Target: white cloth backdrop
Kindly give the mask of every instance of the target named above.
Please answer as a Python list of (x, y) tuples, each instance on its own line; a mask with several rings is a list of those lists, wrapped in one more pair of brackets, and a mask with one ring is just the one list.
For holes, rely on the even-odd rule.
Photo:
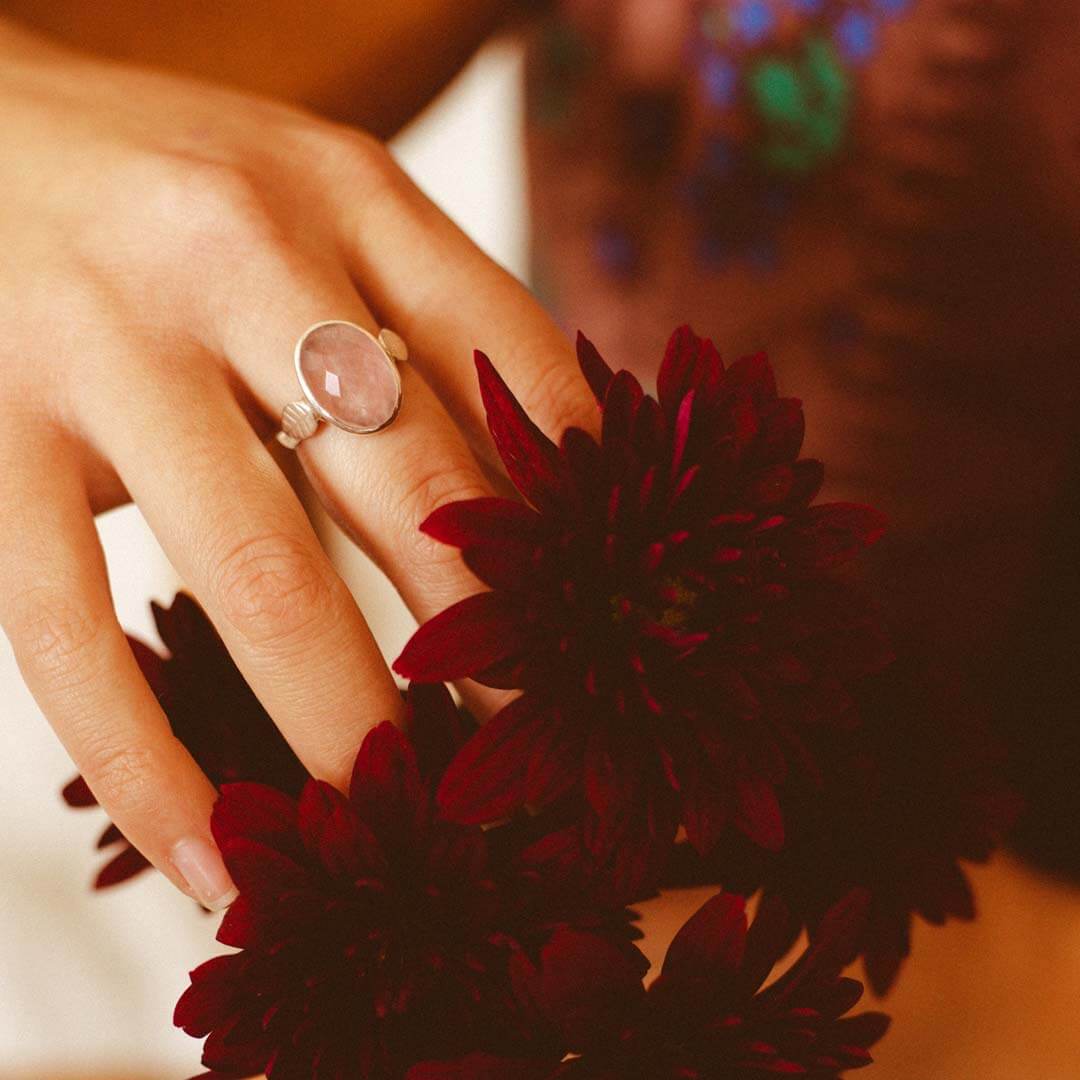
[[(212, 939), (214, 923), (162, 881), (149, 875), (105, 894), (91, 895), (87, 885), (99, 860), (92, 847), (104, 821), (100, 812), (66, 810), (58, 792), (72, 774), (71, 765), (24, 688), (5, 640), (0, 641), (0, 1079), (105, 1076), (180, 1080), (197, 1072), (198, 1044), (171, 1028), (171, 1007), (186, 983), (186, 971), (218, 950)], [(396, 141), (395, 151), (416, 180), (493, 255), (517, 274), (524, 273), (527, 239), (520, 141), (520, 57), (514, 46), (500, 43), (483, 51), (442, 100)], [(128, 507), (107, 516), (100, 523), (120, 619), (130, 629), (149, 636), (148, 598), (169, 598), (176, 587), (172, 571), (136, 511)], [(336, 538), (329, 539), (388, 653), (400, 647), (409, 629), (409, 618), (378, 576)]]

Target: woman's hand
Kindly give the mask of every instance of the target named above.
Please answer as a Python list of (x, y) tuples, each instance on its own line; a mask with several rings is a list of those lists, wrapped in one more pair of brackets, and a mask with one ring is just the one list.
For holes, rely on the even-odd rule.
[(113, 611), (92, 515), (133, 498), (178, 570), (204, 605), (243, 672), (304, 763), (316, 775), (342, 786), (364, 731), (400, 710), (400, 697), (360, 613), (320, 547), (300, 503), (264, 445), (286, 403), (299, 397), (291, 358), (295, 340), (313, 322), (331, 318), (396, 329), (410, 345), (401, 415), (388, 430), (368, 438), (326, 427), (297, 451), (302, 465), (331, 511), (384, 568), (420, 619), (478, 588), (456, 556), (420, 535), (417, 526), (439, 503), (490, 491), (469, 441), (483, 454), (483, 419), (470, 356), (474, 345), (493, 354), (512, 387), (553, 435), (570, 423), (590, 425), (596, 413), (565, 340), (522, 287), (483, 256), (404, 176), (378, 142), (290, 108), (181, 79), (82, 58), (0, 24), (0, 251), (0, 375), (0, 501), (7, 519), (0, 541), (0, 619), (35, 696), (98, 798), (125, 835), (175, 882), (211, 908), (229, 902), (233, 889), (207, 830), (213, 787), (176, 739), (131, 654)]

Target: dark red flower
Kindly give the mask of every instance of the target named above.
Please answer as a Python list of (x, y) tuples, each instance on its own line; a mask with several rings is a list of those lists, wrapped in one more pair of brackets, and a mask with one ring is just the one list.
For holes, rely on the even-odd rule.
[[(845, 1071), (871, 1063), (869, 1049), (885, 1032), (889, 1020), (878, 1012), (845, 1017), (862, 996), (862, 984), (841, 976), (841, 967), (861, 920), (866, 897), (854, 892), (829, 912), (811, 938), (810, 946), (782, 976), (762, 989), (771, 969), (787, 950), (792, 924), (780, 903), (767, 899), (748, 931), (743, 899), (726, 893), (712, 898), (688, 921), (671, 944), (660, 975), (647, 990), (627, 983), (613, 1023), (597, 1023), (580, 1056), (568, 1061), (535, 1059), (504, 1060), (478, 1052), (455, 1062), (425, 1062), (408, 1072), (408, 1080), (747, 1080), (767, 1075), (798, 1075), (817, 1080), (832, 1080)], [(551, 977), (555, 993), (544, 1003), (557, 1017), (574, 1016), (575, 998)]]
[(422, 626), (395, 664), (399, 673), (425, 682), (470, 677), (525, 692), (480, 731), (450, 769), (438, 797), (447, 815), (464, 822), (494, 821), (523, 804), (542, 805), (571, 790), (584, 793), (590, 807), (590, 844), (598, 855), (619, 854), (627, 881), (643, 881), (664, 858), (680, 821), (698, 850), (710, 850), (731, 824), (767, 850), (783, 846), (784, 826), (775, 792), (793, 761), (805, 762), (822, 727), (854, 722), (849, 682), (889, 661), (891, 654), (867, 601), (833, 571), (883, 534), (883, 518), (869, 508), (846, 504), (811, 505), (823, 479), (821, 463), (798, 458), (804, 432), (801, 404), (779, 396), (766, 358), (747, 357), (726, 368), (712, 344), (683, 327), (673, 335), (660, 371), (658, 400), (646, 395), (630, 373), (613, 374), (587, 340), (579, 338), (580, 364), (602, 407), (602, 439), (571, 428), (558, 448), (536, 428), (482, 353), (476, 359), (490, 430), (511, 478), (531, 506), (497, 497), (459, 502), (439, 508), (422, 526), (427, 533), (462, 550), (465, 561), (492, 590), (465, 599)]
[[(140, 668), (160, 702), (173, 731), (216, 786), (239, 780), (258, 780), (291, 794), (298, 794), (308, 775), (241, 675), (206, 615), (191, 597), (180, 592), (169, 609), (152, 603), (155, 624), (169, 656), (163, 657), (140, 640), (129, 636), (128, 641)], [(99, 839), (98, 849), (117, 847), (119, 852), (100, 870), (95, 882), (96, 889), (118, 884), (150, 866), (147, 861), (111, 823)], [(97, 806), (97, 801), (80, 775), (63, 788), (63, 799), (72, 807)]]
[(932, 662), (907, 660), (862, 681), (854, 690), (862, 723), (858, 730), (839, 734), (817, 755), (822, 774), (817, 783), (798, 782), (788, 785), (782, 795), (785, 817), (792, 824), (784, 851), (769, 854), (735, 838), (703, 860), (683, 845), (672, 865), (674, 883), (709, 882), (749, 891), (760, 888), (784, 902), (802, 925), (813, 925), (838, 898), (855, 887), (868, 895), (867, 918), (852, 955), (862, 955), (868, 980), (879, 995), (890, 989), (910, 948), (911, 923), (916, 915), (937, 926), (948, 918), (971, 919), (976, 911), (963, 863), (985, 861), (1010, 828), (1020, 809), (1019, 799), (1004, 780), (1002, 750), (992, 736), (972, 690), (935, 670)]
[(461, 729), (457, 710), (442, 686), (413, 688), (407, 736), (387, 722), (370, 732), (359, 752), (348, 799), (323, 782), (308, 781), (298, 802), (262, 784), (226, 784), (213, 814), (213, 831), (241, 895), (226, 914), (217, 938), (243, 951), (211, 960), (192, 973), (192, 984), (177, 1004), (175, 1021), (191, 1035), (207, 1038), (202, 1061), (218, 1075), (236, 1077), (266, 1072), (272, 1080), (396, 1080), (417, 1060), (481, 1050), (511, 1054), (562, 1053), (553, 1024), (534, 1011), (530, 990), (549, 962), (570, 965), (576, 952), (607, 948), (640, 978), (646, 964), (631, 942), (627, 912), (601, 906), (552, 839), (519, 853), (504, 831), (449, 824), (436, 815), (431, 794), (451, 745), (446, 733)]

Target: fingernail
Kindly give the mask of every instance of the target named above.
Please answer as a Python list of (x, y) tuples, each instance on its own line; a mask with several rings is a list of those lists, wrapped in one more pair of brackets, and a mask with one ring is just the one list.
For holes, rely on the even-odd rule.
[(172, 864), (185, 881), (194, 897), (205, 907), (212, 911), (220, 911), (229, 906), (239, 895), (217, 848), (202, 838), (190, 838), (179, 841), (173, 848), (171, 854)]

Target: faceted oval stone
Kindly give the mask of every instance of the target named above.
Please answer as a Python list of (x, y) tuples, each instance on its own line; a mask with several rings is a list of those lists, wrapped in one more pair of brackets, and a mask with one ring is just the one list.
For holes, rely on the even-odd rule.
[(384, 350), (373, 337), (351, 323), (335, 321), (317, 325), (307, 333), (298, 346), (297, 369), (306, 394), (320, 412), (337, 425), (354, 432), (374, 432), (392, 420), (400, 404), (401, 389), (398, 372)]

